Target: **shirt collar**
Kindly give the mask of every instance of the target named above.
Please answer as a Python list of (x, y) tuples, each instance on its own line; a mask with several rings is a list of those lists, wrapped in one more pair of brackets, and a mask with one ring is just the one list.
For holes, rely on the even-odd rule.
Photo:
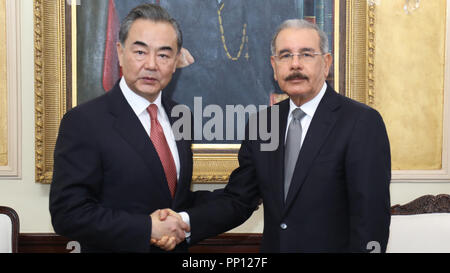
[(290, 98), (290, 105), (289, 116), (287, 117), (290, 117), (292, 113), (296, 108), (300, 108), (306, 115), (312, 118), (313, 117), (318, 106), (324, 95), (327, 88), (327, 86), (326, 82), (325, 82), (320, 92), (311, 100), (299, 107), (295, 105), (295, 104)]
[(131, 107), (137, 116), (138, 116), (144, 112), (146, 112), (148, 107), (152, 104), (156, 104), (158, 108), (158, 112), (161, 113), (162, 108), (161, 95), (162, 92), (159, 92), (157, 99), (152, 103), (151, 104), (148, 100), (141, 96), (137, 94), (129, 88), (124, 78), (123, 76), (120, 82), (120, 87), (124, 96)]

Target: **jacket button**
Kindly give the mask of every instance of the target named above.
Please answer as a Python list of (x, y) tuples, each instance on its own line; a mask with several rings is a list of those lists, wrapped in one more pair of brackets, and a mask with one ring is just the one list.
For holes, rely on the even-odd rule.
[(280, 225), (281, 229), (286, 230), (287, 228), (287, 224), (283, 223)]

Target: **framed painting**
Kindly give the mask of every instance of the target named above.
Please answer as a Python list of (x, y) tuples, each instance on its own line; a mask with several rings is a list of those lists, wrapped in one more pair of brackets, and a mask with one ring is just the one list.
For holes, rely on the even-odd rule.
[[(366, 1), (325, 0), (321, 1), (305, 0), (280, 1), (260, 0), (247, 0), (175, 1), (153, 0), (155, 4), (163, 6), (179, 23), (183, 32), (184, 46), (196, 60), (188, 67), (178, 69), (169, 85), (163, 92), (179, 103), (187, 105), (192, 110), (196, 107), (194, 98), (201, 98), (203, 105), (216, 105), (223, 109), (228, 105), (270, 105), (285, 98), (274, 81), (270, 60), (270, 42), (277, 26), (284, 20), (292, 18), (303, 18), (318, 24), (326, 33), (329, 39), (331, 53), (334, 57), (334, 65), (327, 82), (341, 93), (359, 96), (359, 100), (367, 101), (366, 87), (360, 94), (351, 94), (352, 86), (345, 83), (368, 85), (367, 71), (369, 66), (367, 62), (369, 7)], [(121, 78), (115, 49), (119, 24), (131, 8), (146, 1), (141, 0), (125, 1), (118, 0), (78, 1), (62, 0), (52, 1), (34, 0), (35, 17), (36, 123), (36, 177), (38, 182), (50, 183), (52, 173), (52, 155), (61, 116), (69, 109), (107, 92)], [(234, 138), (197, 139), (193, 145), (194, 159), (193, 183), (226, 183), (231, 172), (238, 166), (237, 155), (240, 145)], [(358, 55), (351, 55), (355, 49)]]

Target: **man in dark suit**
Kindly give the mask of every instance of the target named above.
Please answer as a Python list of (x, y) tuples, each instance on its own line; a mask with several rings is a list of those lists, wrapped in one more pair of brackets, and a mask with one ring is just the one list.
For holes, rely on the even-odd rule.
[(271, 62), (274, 72), (274, 77), (280, 87), (290, 98), (267, 110), (268, 124), (272, 124), (271, 119), (278, 120), (280, 145), (273, 151), (265, 151), (261, 149), (262, 140), (244, 140), (239, 153), (239, 167), (231, 175), (224, 192), (219, 198), (206, 204), (186, 210), (190, 219), (191, 234), (190, 239), (192, 243), (226, 231), (244, 222), (251, 214), (258, 199), (262, 198), (264, 206), (264, 229), (261, 252), (366, 252), (377, 246), (379, 251), (385, 251), (388, 239), (390, 220), (390, 199), (389, 186), (391, 173), (389, 140), (382, 118), (378, 112), (367, 106), (340, 95), (325, 83), (332, 62), (326, 35), (313, 24), (303, 20), (288, 20), (281, 25), (273, 40)]
[(160, 239), (165, 235), (171, 235), (171, 239), (165, 242), (170, 250), (179, 242), (177, 250), (186, 252), (185, 231), (189, 229), (180, 219), (170, 216), (163, 222), (159, 220), (159, 209), (167, 207), (178, 210), (197, 204), (204, 196), (202, 192), (191, 193), (189, 189), (192, 175), (192, 153), (190, 140), (176, 140), (171, 128), (174, 121), (170, 113), (176, 103), (165, 97), (161, 91), (169, 83), (176, 68), (177, 59), (182, 45), (182, 36), (177, 23), (160, 6), (147, 4), (139, 6), (132, 10), (122, 24), (117, 49), (123, 76), (111, 91), (68, 112), (62, 120), (54, 154), (54, 171), (50, 194), (50, 209), (54, 230), (59, 234), (80, 242), (84, 253), (105, 251), (146, 252), (160, 250), (150, 244), (151, 239)]

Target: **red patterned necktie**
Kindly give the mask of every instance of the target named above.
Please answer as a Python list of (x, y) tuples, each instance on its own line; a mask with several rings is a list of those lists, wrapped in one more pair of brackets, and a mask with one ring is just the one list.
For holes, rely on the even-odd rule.
[(157, 116), (158, 108), (156, 104), (152, 104), (146, 109), (150, 115), (151, 123), (151, 127), (150, 138), (158, 154), (164, 169), (165, 174), (168, 184), (169, 189), (173, 198), (175, 193), (177, 181), (177, 173), (175, 163), (171, 152), (169, 146), (165, 137), (164, 132), (162, 127), (158, 121)]

